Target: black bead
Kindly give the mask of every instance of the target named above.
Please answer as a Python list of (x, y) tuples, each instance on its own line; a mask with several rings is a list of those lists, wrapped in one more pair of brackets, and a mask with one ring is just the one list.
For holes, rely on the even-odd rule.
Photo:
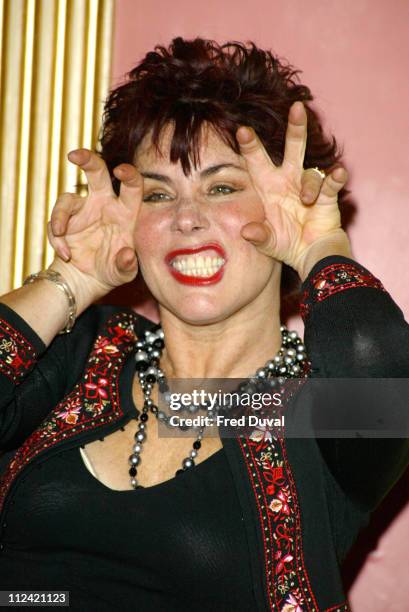
[(157, 414), (158, 412), (158, 408), (157, 406), (153, 404), (150, 408), (150, 410), (153, 414)]
[(147, 361), (141, 360), (135, 362), (135, 369), (139, 372), (147, 371), (145, 370), (148, 368), (149, 364)]
[(196, 440), (193, 444), (193, 448), (197, 450), (201, 448), (201, 442), (198, 440)]
[(164, 341), (160, 338), (159, 338), (154, 341), (153, 346), (157, 349), (162, 349), (164, 346)]
[(142, 413), (140, 417), (140, 419), (142, 422), (146, 422), (148, 419), (148, 414), (146, 413)]
[(131, 477), (135, 477), (137, 473), (137, 470), (134, 466), (129, 469), (129, 474)]
[(156, 381), (156, 376), (152, 374), (148, 374), (146, 377), (146, 381), (150, 383), (155, 383)]

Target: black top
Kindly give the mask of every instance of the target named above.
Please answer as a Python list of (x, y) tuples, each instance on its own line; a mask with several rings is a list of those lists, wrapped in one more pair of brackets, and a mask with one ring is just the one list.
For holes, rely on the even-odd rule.
[(70, 609), (85, 611), (115, 610), (146, 612), (153, 610), (179, 611), (186, 610), (250, 611), (256, 608), (254, 598), (241, 511), (223, 448), (194, 468), (156, 486), (134, 490), (114, 491), (101, 483), (87, 470), (77, 447), (60, 453), (37, 467), (19, 486), (5, 532), (0, 584), (2, 589), (70, 589)]
[[(262, 451), (247, 446), (243, 451), (231, 440), (226, 441), (223, 449), (189, 472), (154, 487), (135, 491), (114, 492), (97, 481), (82, 463), (79, 446), (115, 431), (135, 417), (131, 396), (134, 363), (127, 357), (120, 375), (115, 417), (102, 425), (96, 416), (83, 433), (79, 430), (53, 446), (54, 428), (50, 434), (50, 448), (30, 456), (30, 463), (10, 483), (8, 463), (18, 448), (84, 377), (84, 366), (96, 339), (109, 317), (121, 309), (95, 305), (83, 313), (69, 336), (57, 336), (47, 350), (33, 330), (14, 312), (0, 303), (0, 374), (0, 424), (0, 447), (7, 451), (0, 459), (0, 475), (5, 474), (0, 490), (4, 491), (0, 530), (0, 588), (71, 589), (72, 609), (85, 610), (227, 610), (270, 610), (272, 597), (285, 599), (288, 604), (304, 597), (303, 609), (314, 609), (307, 599), (315, 593), (318, 610), (341, 609), (342, 593), (338, 568), (362, 525), (408, 464), (408, 442), (400, 439), (288, 440), (282, 451), (275, 445), (266, 446), (281, 452), (280, 463), (271, 455), (271, 473), (264, 476), (251, 462), (261, 460)], [(332, 257), (317, 263), (304, 284), (305, 341), (314, 377), (409, 377), (409, 329), (398, 307), (369, 272), (348, 258)], [(284, 594), (277, 588), (291, 561), (283, 556), (286, 549), (297, 556), (297, 572)], [(278, 513), (277, 491), (289, 493), (290, 522)], [(137, 336), (151, 324), (142, 317), (137, 317), (134, 330)], [(290, 529), (293, 545), (283, 539), (283, 525)], [(276, 524), (278, 531), (269, 541), (266, 535)], [(386, 398), (385, 407), (403, 398)], [(42, 439), (47, 439), (47, 431), (40, 425)], [(9, 326), (15, 327), (11, 343)], [(269, 512), (263, 503), (273, 504)], [(14, 355), (13, 342), (20, 350)], [(33, 439), (30, 452), (38, 443)]]

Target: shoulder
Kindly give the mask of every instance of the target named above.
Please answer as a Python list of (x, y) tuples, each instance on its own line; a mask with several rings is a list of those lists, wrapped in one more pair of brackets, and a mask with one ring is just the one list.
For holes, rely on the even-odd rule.
[(130, 307), (105, 304), (93, 304), (84, 311), (78, 318), (70, 337), (75, 341), (81, 339), (90, 339), (94, 338), (104, 330), (112, 323), (124, 321), (133, 326), (135, 333), (138, 337), (146, 331), (155, 327), (157, 323), (149, 319), (138, 313)]

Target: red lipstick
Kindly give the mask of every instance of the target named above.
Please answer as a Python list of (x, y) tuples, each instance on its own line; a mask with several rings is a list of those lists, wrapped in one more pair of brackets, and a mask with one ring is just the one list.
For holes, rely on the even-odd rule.
[(224, 249), (219, 245), (215, 243), (207, 243), (199, 247), (179, 249), (170, 252), (165, 256), (165, 261), (173, 277), (180, 283), (188, 285), (200, 286), (213, 284), (219, 282), (223, 276), (225, 263), (220, 268), (215, 274), (209, 277), (203, 277), (189, 276), (182, 273), (171, 265), (172, 260), (179, 256), (196, 254), (208, 250), (213, 250), (226, 261), (227, 259)]

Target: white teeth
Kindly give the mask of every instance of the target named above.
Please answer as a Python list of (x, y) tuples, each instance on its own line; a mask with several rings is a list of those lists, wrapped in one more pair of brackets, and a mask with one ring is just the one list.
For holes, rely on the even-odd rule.
[(179, 257), (172, 261), (171, 265), (180, 272), (186, 276), (209, 277), (214, 275), (221, 268), (225, 261), (222, 257), (216, 256), (213, 257), (209, 256), (194, 255), (190, 256)]

